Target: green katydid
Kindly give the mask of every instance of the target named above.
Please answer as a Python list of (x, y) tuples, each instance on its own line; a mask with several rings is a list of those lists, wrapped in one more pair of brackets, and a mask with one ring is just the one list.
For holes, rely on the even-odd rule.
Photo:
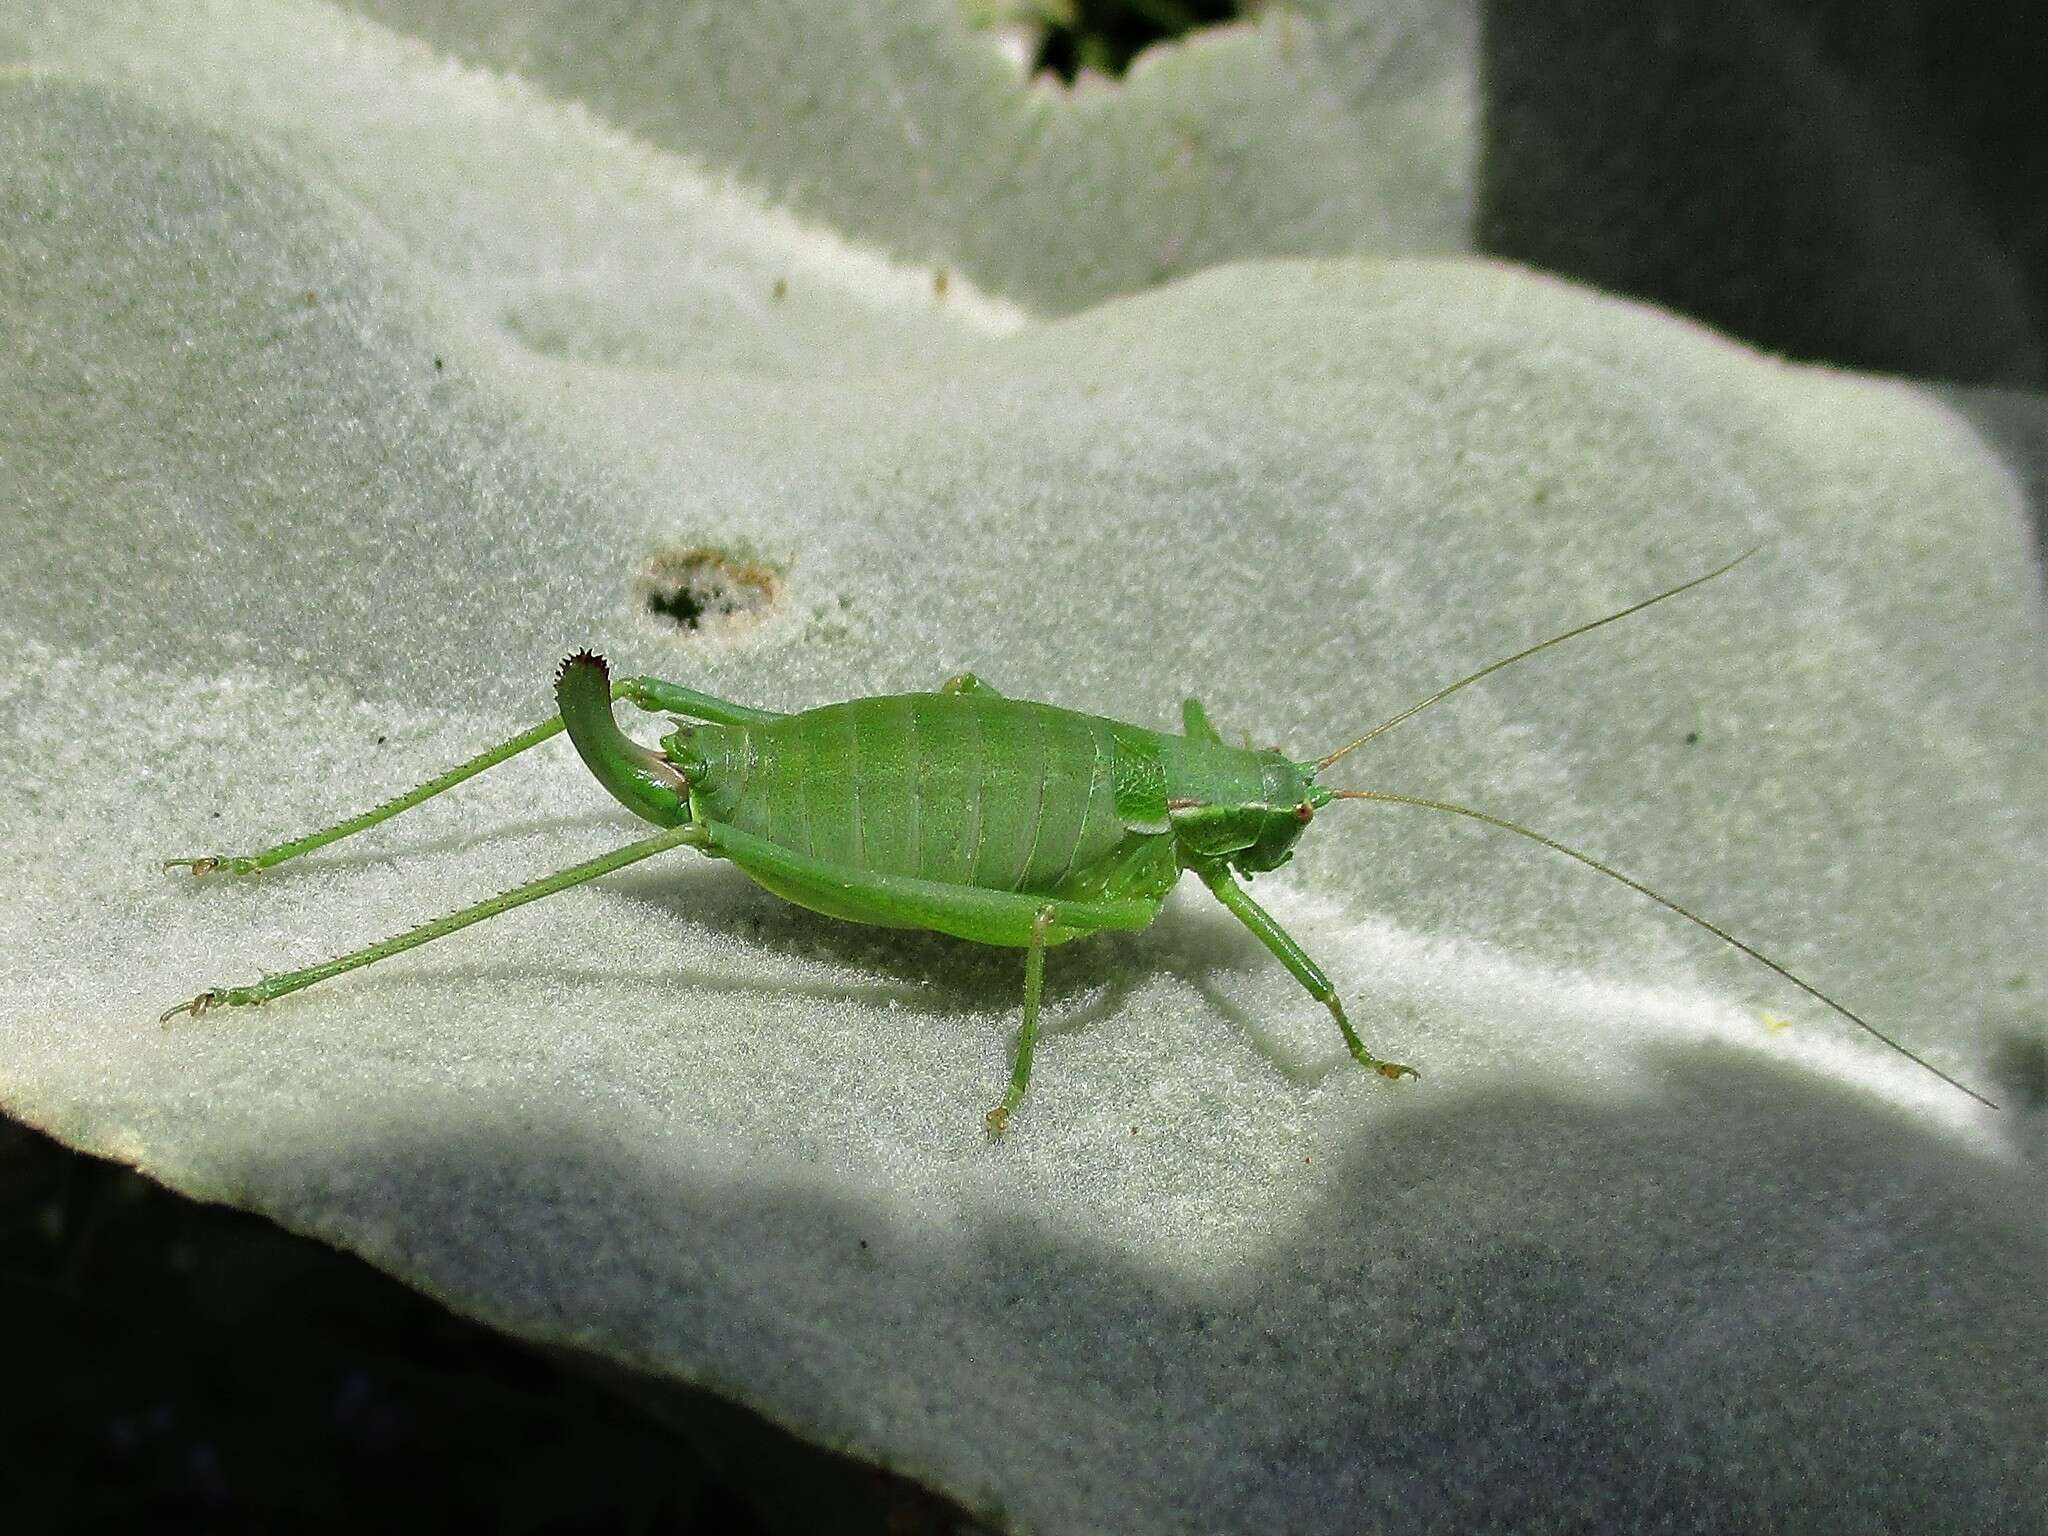
[[(1180, 735), (1001, 695), (968, 673), (929, 693), (863, 698), (787, 715), (751, 708), (648, 676), (612, 680), (603, 659), (584, 651), (565, 660), (556, 679), (557, 715), (353, 819), (250, 855), (170, 860), (164, 867), (252, 874), (371, 827), (565, 730), (594, 777), (630, 810), (662, 829), (654, 835), (319, 965), (203, 992), (162, 1016), (267, 1002), (680, 846), (731, 861), (770, 892), (822, 914), (874, 925), (927, 929), (1026, 952), (1023, 1010), (1007, 1092), (984, 1119), (991, 1138), (1003, 1133), (1030, 1081), (1047, 947), (1098, 932), (1146, 928), (1183, 872), (1192, 871), (1333, 1017), (1353, 1059), (1390, 1080), (1417, 1074), (1367, 1050), (1324, 972), (1239, 882), (1284, 865), (1316, 812), (1337, 799), (1405, 805), (1468, 818), (1536, 842), (1626, 886), (1722, 939), (1973, 1099), (1991, 1103), (1746, 942), (1599, 860), (1502, 817), (1452, 803), (1390, 792), (1325, 787), (1317, 776), (1390, 728), (1499, 669), (1696, 587), (1734, 568), (1748, 556), (1491, 663), (1417, 702), (1340, 748), (1310, 762), (1224, 742), (1195, 698), (1185, 700)], [(615, 701), (680, 718), (655, 751), (618, 730)]]

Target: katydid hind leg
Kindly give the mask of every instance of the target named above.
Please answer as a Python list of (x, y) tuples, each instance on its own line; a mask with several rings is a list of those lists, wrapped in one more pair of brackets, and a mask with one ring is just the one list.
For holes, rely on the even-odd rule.
[(1335, 989), (1317, 964), (1271, 915), (1256, 903), (1232, 877), (1226, 865), (1219, 862), (1196, 871), (1223, 905), (1260, 939), (1312, 996), (1327, 1007), (1336, 1021), (1351, 1055), (1362, 1065), (1391, 1080), (1420, 1075), (1411, 1067), (1376, 1057), (1367, 1050), (1347, 1015)]
[[(209, 855), (165, 860), (164, 869), (187, 868), (196, 876), (220, 872), (252, 874), (309, 853), (386, 821), (563, 732), (565, 723), (558, 713), (419, 785), (339, 823), (245, 855)], [(679, 714), (729, 724), (758, 724), (781, 718), (775, 712), (751, 708), (650, 676), (620, 678), (609, 684), (612, 699), (627, 701), (646, 712)]]
[(1007, 1128), (1011, 1116), (1023, 1097), (1029, 1084), (1037, 1035), (1043, 982), (1044, 957), (1048, 932), (1055, 912), (1047, 906), (1036, 915), (1026, 956), (1026, 976), (1022, 1024), (1019, 1033), (1009, 1085), (1002, 1101), (985, 1116), (986, 1134), (991, 1141), (1000, 1138)]
[(684, 824), (535, 880), (475, 904), (320, 964), (288, 972), (267, 975), (259, 982), (245, 987), (211, 988), (161, 1014), (164, 1025), (183, 1012), (198, 1016), (217, 1006), (256, 1006), (355, 969), (362, 968), (528, 903), (559, 892), (679, 846), (708, 846), (708, 829), (694, 824)]
[(188, 868), (195, 876), (224, 871), (236, 874), (252, 874), (311, 852), (390, 819), (496, 765), (560, 734), (564, 726), (559, 714), (489, 748), (453, 768), (358, 815), (309, 834), (244, 855), (212, 855), (166, 860), (163, 869)]

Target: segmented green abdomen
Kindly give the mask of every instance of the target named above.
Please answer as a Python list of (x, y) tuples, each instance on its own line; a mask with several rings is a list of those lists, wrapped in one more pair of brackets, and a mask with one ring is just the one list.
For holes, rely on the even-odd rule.
[(1116, 807), (1118, 730), (1108, 721), (1035, 703), (963, 694), (915, 694), (862, 699), (819, 708), (759, 725), (707, 728), (696, 739), (707, 767), (696, 789), (705, 814), (805, 855), (863, 870), (1011, 891), (1052, 891), (1068, 874), (1106, 856), (1126, 832)]

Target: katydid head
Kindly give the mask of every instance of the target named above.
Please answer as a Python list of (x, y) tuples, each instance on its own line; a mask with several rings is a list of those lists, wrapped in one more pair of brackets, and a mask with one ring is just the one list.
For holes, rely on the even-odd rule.
[(1269, 770), (1269, 799), (1261, 809), (1255, 840), (1232, 856), (1231, 865), (1244, 874), (1254, 874), (1279, 868), (1293, 857), (1294, 849), (1319, 807), (1327, 802), (1329, 795), (1314, 784), (1312, 766), (1280, 760), (1279, 771)]
[(1276, 869), (1288, 862), (1316, 807), (1329, 799), (1326, 793), (1318, 800), (1311, 766), (1290, 761), (1276, 751), (1257, 752), (1258, 782), (1256, 789), (1232, 799), (1169, 801), (1169, 809), (1177, 841), (1190, 853), (1206, 859), (1222, 858), (1235, 871), (1249, 875)]

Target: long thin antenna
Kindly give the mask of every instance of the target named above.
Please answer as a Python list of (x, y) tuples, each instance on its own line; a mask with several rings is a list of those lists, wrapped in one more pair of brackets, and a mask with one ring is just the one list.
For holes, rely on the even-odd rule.
[(1510, 655), (1450, 684), (1402, 711), (1346, 745), (1316, 761), (1313, 766), (1318, 773), (1386, 731), (1459, 690), (1499, 670), (1557, 644), (1626, 617), (1724, 574), (1757, 553), (1758, 545), (1718, 568), (1612, 614), (1578, 626)]
[(1897, 1052), (1976, 1101), (1996, 1110), (1999, 1106), (1881, 1032), (1870, 1023), (1776, 961), (1710, 921), (1603, 862), (1547, 836), (1497, 816), (1457, 804), (1381, 791), (1341, 789), (1330, 792), (1333, 799), (1351, 799), (1413, 806), (1466, 817), (1518, 835), (1564, 855), (1624, 885), (1700, 927), (1759, 962)]

